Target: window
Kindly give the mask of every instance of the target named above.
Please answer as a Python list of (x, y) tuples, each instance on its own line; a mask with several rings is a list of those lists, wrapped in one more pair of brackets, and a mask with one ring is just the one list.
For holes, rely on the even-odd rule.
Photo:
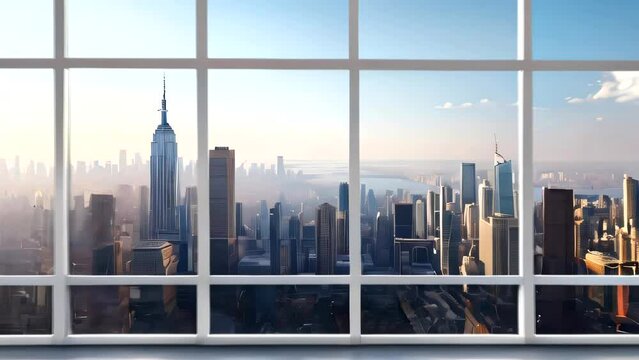
[(257, 0), (115, 1), (46, 0), (18, 2), (0, 0), (0, 308), (10, 310), (0, 317), (0, 344), (285, 344), (410, 344), (637, 343), (639, 316), (635, 312), (638, 258), (635, 219), (637, 165), (633, 153), (639, 64), (634, 53), (637, 5), (633, 1), (465, 0)]

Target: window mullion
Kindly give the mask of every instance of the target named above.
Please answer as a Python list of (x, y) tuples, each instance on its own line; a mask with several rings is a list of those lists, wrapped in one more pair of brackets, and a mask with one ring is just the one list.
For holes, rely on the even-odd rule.
[(523, 277), (523, 282), (519, 289), (519, 333), (524, 336), (524, 341), (529, 342), (534, 338), (535, 330), (535, 293), (533, 261), (534, 257), (533, 236), (533, 216), (532, 212), (534, 207), (533, 170), (533, 159), (532, 155), (533, 147), (533, 120), (532, 56), (532, 0), (518, 0), (518, 60), (522, 60), (524, 65), (518, 74), (518, 85), (519, 159), (520, 165), (519, 182), (520, 200), (519, 205), (520, 273)]
[(69, 198), (68, 179), (67, 125), (65, 117), (66, 97), (65, 89), (66, 71), (64, 67), (65, 47), (65, 0), (54, 0), (54, 42), (55, 46), (54, 69), (54, 117), (55, 121), (54, 160), (55, 181), (54, 220), (54, 271), (52, 319), (52, 330), (55, 343), (60, 344), (66, 341), (69, 330), (69, 292), (66, 282), (68, 274), (68, 202)]
[(197, 311), (197, 338), (199, 343), (205, 343), (210, 331), (210, 269), (209, 214), (208, 153), (208, 71), (206, 67), (207, 49), (207, 0), (197, 0), (196, 9), (196, 15), (197, 99), (198, 156), (197, 165), (197, 190), (198, 194), (197, 215), (197, 262)]

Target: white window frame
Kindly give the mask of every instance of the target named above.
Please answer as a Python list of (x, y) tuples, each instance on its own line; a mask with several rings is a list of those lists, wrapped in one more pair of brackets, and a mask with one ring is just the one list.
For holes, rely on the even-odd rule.
[[(532, 81), (534, 71), (639, 71), (639, 61), (545, 61), (532, 59), (531, 0), (518, 0), (518, 47), (517, 58), (512, 60), (383, 60), (359, 59), (358, 28), (358, 0), (349, 0), (349, 57), (345, 59), (208, 59), (207, 38), (207, 0), (196, 0), (196, 57), (187, 59), (92, 59), (66, 57), (65, 0), (54, 0), (54, 57), (47, 59), (0, 59), (0, 69), (53, 69), (55, 106), (55, 192), (57, 200), (54, 205), (54, 276), (0, 276), (0, 286), (19, 285), (37, 285), (53, 287), (52, 335), (0, 335), (0, 345), (72, 344), (187, 344), (227, 345), (234, 344), (480, 344), (639, 344), (639, 335), (535, 335), (535, 285), (639, 285), (639, 277), (607, 276), (535, 275), (533, 267), (533, 96)], [(201, 199), (208, 199), (208, 69), (346, 70), (350, 75), (350, 113), (349, 182), (352, 189), (360, 188), (360, 138), (359, 79), (361, 70), (486, 71), (512, 71), (518, 73), (518, 109), (519, 179), (520, 275), (480, 277), (450, 276), (405, 276), (385, 275), (363, 276), (360, 256), (351, 256), (351, 275), (331, 276), (302, 275), (294, 276), (211, 276), (209, 265), (209, 201), (198, 201), (198, 275), (161, 277), (153, 276), (82, 276), (69, 274), (68, 257), (69, 170), (67, 108), (67, 71), (71, 68), (194, 69), (197, 74), (197, 121), (198, 139), (197, 190)], [(475, 284), (519, 286), (518, 299), (518, 334), (500, 335), (439, 334), (435, 335), (361, 335), (361, 285), (396, 285), (400, 284), (433, 284), (448, 285)], [(350, 286), (350, 334), (254, 334), (210, 334), (210, 285), (286, 285), (317, 285), (324, 284)], [(71, 333), (69, 287), (81, 285), (197, 285), (197, 334), (148, 334), (84, 335)], [(350, 254), (359, 254), (361, 249), (360, 218), (352, 215), (349, 219)], [(360, 191), (350, 191), (349, 196), (350, 210), (356, 214), (360, 212)]]

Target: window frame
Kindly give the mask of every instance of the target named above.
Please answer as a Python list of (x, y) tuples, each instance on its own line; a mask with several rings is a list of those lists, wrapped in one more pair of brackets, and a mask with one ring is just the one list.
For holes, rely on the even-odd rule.
[[(519, 275), (482, 277), (438, 276), (362, 275), (361, 256), (351, 256), (351, 275), (327, 276), (315, 275), (271, 276), (210, 275), (209, 260), (210, 243), (202, 240), (198, 245), (198, 275), (161, 277), (155, 276), (98, 276), (70, 275), (68, 267), (68, 201), (56, 201), (54, 205), (54, 274), (41, 276), (0, 275), (0, 286), (19, 285), (52, 286), (52, 335), (0, 335), (0, 345), (141, 344), (191, 344), (214, 345), (314, 344), (347, 345), (370, 344), (637, 344), (639, 335), (535, 335), (535, 285), (639, 285), (639, 277), (582, 275), (535, 275), (533, 267), (533, 72), (538, 71), (639, 71), (639, 61), (598, 61), (534, 60), (532, 54), (532, 0), (517, 0), (517, 58), (509, 60), (384, 60), (359, 58), (359, 0), (348, 0), (349, 14), (349, 56), (345, 59), (246, 59), (208, 58), (208, 0), (196, 0), (196, 56), (192, 58), (115, 59), (71, 58), (66, 56), (65, 0), (52, 0), (54, 4), (54, 57), (46, 59), (0, 59), (0, 69), (54, 69), (55, 129), (55, 198), (69, 200), (69, 136), (67, 118), (67, 73), (70, 68), (131, 69), (159, 68), (195, 70), (197, 79), (197, 122), (198, 138), (197, 185), (198, 197), (208, 199), (208, 70), (213, 69), (313, 70), (331, 69), (349, 71), (349, 184), (354, 189), (360, 188), (360, 70), (476, 71), (510, 71), (518, 73), (518, 107), (519, 219)], [(361, 286), (366, 285), (403, 285), (459, 285), (463, 284), (518, 285), (518, 333), (510, 335), (411, 334), (361, 335)], [(290, 285), (350, 285), (350, 333), (337, 335), (321, 334), (210, 334), (210, 285)], [(78, 285), (193, 285), (197, 287), (197, 334), (71, 334), (69, 287)], [(198, 239), (209, 239), (209, 203), (201, 200), (198, 204)], [(359, 254), (361, 249), (360, 218), (352, 215), (349, 219), (350, 254)], [(349, 191), (349, 207), (353, 213), (360, 213), (360, 191)]]

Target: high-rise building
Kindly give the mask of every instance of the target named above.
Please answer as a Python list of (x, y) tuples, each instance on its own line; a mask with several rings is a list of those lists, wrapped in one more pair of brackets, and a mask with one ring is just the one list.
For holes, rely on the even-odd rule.
[(479, 207), (473, 203), (469, 204), (466, 204), (464, 211), (464, 232), (463, 237), (467, 239), (479, 239)]
[(417, 238), (426, 238), (425, 227), (425, 219), (424, 202), (419, 198), (415, 203), (415, 214), (414, 218), (415, 224), (415, 234)]
[(167, 120), (166, 91), (164, 87), (163, 98), (161, 104), (161, 122), (155, 131), (151, 145), (150, 172), (150, 236), (156, 239), (172, 239), (178, 235), (178, 223), (177, 202), (179, 197), (178, 190), (177, 168), (178, 146), (175, 133)]
[(286, 176), (284, 162), (283, 156), (277, 156), (277, 176), (280, 177), (284, 177)]
[(367, 198), (367, 204), (366, 202), (367, 210), (367, 215), (371, 217), (375, 217), (377, 213), (377, 204), (375, 196), (373, 189), (369, 189), (368, 191)]
[(115, 199), (113, 195), (91, 194), (89, 203), (90, 231), (93, 247), (105, 244), (111, 244), (114, 239), (115, 213)]
[(232, 274), (236, 273), (238, 259), (236, 230), (235, 225), (235, 157), (234, 151), (226, 147), (217, 147), (209, 152), (209, 196), (210, 212), (211, 266), (213, 274)]
[(485, 178), (481, 183), (478, 188), (478, 195), (479, 219), (485, 219), (489, 216), (493, 216), (493, 189), (490, 184)]
[(270, 224), (269, 235), (270, 239), (269, 243), (270, 247), (269, 249), (270, 261), (271, 275), (278, 275), (282, 274), (281, 267), (281, 220), (282, 216), (281, 209), (281, 202), (276, 202), (269, 212)]
[(299, 260), (299, 253), (298, 251), (301, 240), (301, 224), (300, 219), (298, 215), (294, 215), (289, 218), (288, 234), (289, 244), (290, 261), (289, 272), (292, 275), (297, 275), (301, 267)]
[(452, 195), (452, 188), (448, 186), (442, 185), (440, 187), (440, 191), (438, 199), (438, 203), (436, 211), (438, 219), (437, 223), (438, 227), (436, 235), (441, 238), (442, 237), (442, 233), (441, 226), (442, 228), (444, 214), (446, 210), (447, 204), (453, 200)]
[(349, 251), (349, 229), (348, 222), (349, 217), (348, 204), (349, 192), (348, 183), (342, 182), (339, 186), (339, 196), (337, 218), (337, 251), (339, 255), (348, 255)]
[(261, 246), (264, 251), (268, 251), (269, 247), (270, 230), (269, 209), (266, 200), (260, 200), (260, 210), (259, 214), (260, 216), (260, 234), (262, 241)]
[(339, 197), (338, 210), (341, 212), (348, 211), (349, 209), (349, 190), (348, 183), (346, 182), (341, 182), (339, 185)]
[(543, 208), (543, 259), (542, 274), (563, 275), (573, 274), (575, 253), (574, 216), (574, 198), (572, 189), (557, 189), (543, 188), (542, 192)]
[(460, 208), (463, 212), (465, 209), (466, 204), (475, 203), (476, 201), (476, 187), (475, 164), (473, 163), (461, 163), (460, 170), (460, 185), (461, 199)]
[(518, 220), (512, 216), (496, 214), (494, 216), (490, 216), (486, 219), (480, 219), (479, 232), (479, 259), (484, 263), (485, 275), (517, 275), (519, 267), (518, 261), (519, 243)]
[(426, 198), (426, 217), (427, 237), (434, 236), (435, 232), (435, 222), (436, 216), (435, 212), (437, 201), (434, 191), (428, 190)]
[(439, 246), (440, 252), (440, 262), (442, 274), (447, 275), (458, 275), (460, 262), (458, 255), (459, 244), (461, 243), (461, 216), (453, 210), (455, 206), (449, 202), (448, 205), (448, 209), (441, 212), (441, 222)]
[(393, 266), (393, 234), (392, 221), (388, 216), (378, 213), (376, 219), (374, 253), (373, 260), (376, 267), (389, 267)]
[(366, 200), (366, 186), (365, 184), (361, 184), (360, 193), (360, 210), (364, 215), (366, 212), (366, 206), (365, 208)]
[(413, 238), (413, 225), (414, 221), (413, 216), (413, 204), (409, 203), (403, 203), (399, 204), (394, 204), (394, 238)]
[[(626, 174), (625, 173), (623, 183), (623, 226), (628, 234), (631, 232), (631, 228), (632, 226), (637, 227), (637, 216), (639, 213), (638, 209), (639, 205), (639, 181), (634, 179)], [(631, 225), (631, 219), (634, 224)]]
[(498, 153), (497, 148), (494, 157), (494, 175), (495, 179), (494, 198), (494, 213), (504, 215), (515, 216), (514, 205), (513, 179), (512, 164), (510, 160), (506, 161), (504, 157)]
[(317, 275), (329, 275), (335, 273), (336, 251), (336, 208), (328, 203), (322, 203), (317, 210), (316, 223), (316, 233)]

